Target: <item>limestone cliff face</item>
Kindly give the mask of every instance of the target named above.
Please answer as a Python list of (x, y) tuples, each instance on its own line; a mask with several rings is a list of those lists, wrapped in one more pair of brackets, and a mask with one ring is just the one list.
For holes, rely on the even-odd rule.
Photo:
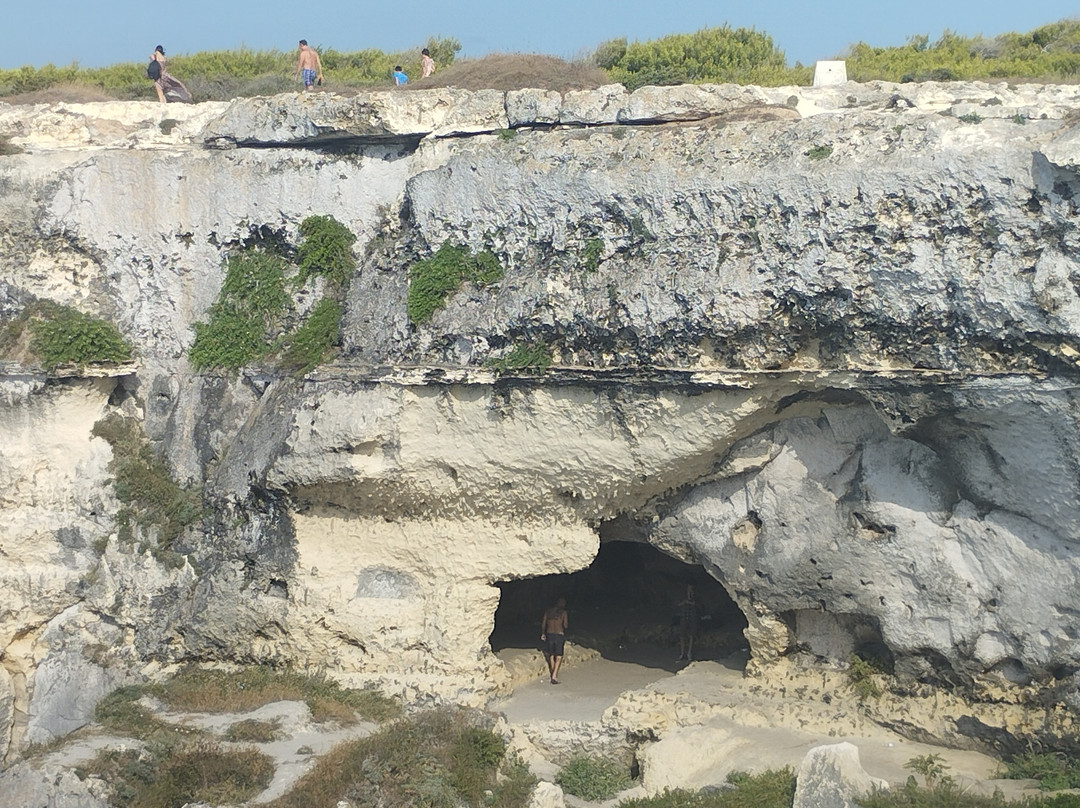
[[(41, 297), (111, 319), (138, 348), (136, 366), (63, 378), (16, 364), (3, 365), (0, 458), (4, 525), (0, 533), (0, 749), (49, 740), (87, 719), (95, 697), (148, 664), (212, 659), (313, 665), (380, 683), (407, 695), (481, 699), (507, 682), (487, 646), (501, 581), (586, 568), (603, 540), (646, 541), (709, 570), (746, 614), (754, 670), (793, 655), (836, 661), (861, 648), (885, 649), (904, 679), (965, 686), (986, 698), (1024, 701), (1075, 691), (1080, 663), (1080, 485), (1076, 382), (1080, 375), (1080, 236), (1076, 233), (1080, 130), (1071, 122), (1080, 88), (969, 84), (850, 85), (839, 88), (676, 87), (565, 93), (434, 91), (357, 96), (289, 96), (183, 107), (136, 103), (0, 109), (0, 130), (22, 153), (0, 157), (0, 323)], [(232, 376), (193, 373), (184, 353), (223, 280), (222, 258), (241, 244), (294, 239), (299, 222), (312, 213), (333, 215), (359, 236), (339, 359), (298, 381), (261, 367)], [(90, 427), (114, 410), (137, 417), (182, 483), (202, 486), (208, 516), (176, 545), (188, 560), (177, 569), (117, 540), (108, 446)], [(408, 267), (448, 241), (494, 252), (506, 270), (499, 284), (461, 289), (424, 325), (407, 320)], [(517, 345), (545, 342), (555, 364), (544, 375), (497, 374), (483, 365)]]

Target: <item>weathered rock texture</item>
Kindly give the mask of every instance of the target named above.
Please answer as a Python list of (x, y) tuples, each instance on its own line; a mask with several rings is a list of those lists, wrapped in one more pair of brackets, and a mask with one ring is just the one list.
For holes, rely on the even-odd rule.
[[(1074, 699), (1080, 666), (1080, 489), (1076, 384), (1080, 374), (1080, 240), (1076, 228), (1080, 136), (1072, 119), (1080, 88), (966, 84), (848, 85), (825, 88), (686, 87), (558, 93), (536, 91), (284, 96), (178, 108), (136, 103), (0, 109), (0, 132), (23, 152), (0, 158), (0, 322), (16, 316), (34, 297), (59, 301), (114, 321), (138, 349), (138, 368), (66, 378), (7, 364), (1, 383), (0, 750), (48, 740), (89, 719), (93, 697), (145, 665), (190, 658), (322, 666), (418, 698), (435, 695), (476, 702), (508, 681), (486, 646), (502, 581), (587, 567), (601, 539), (647, 541), (709, 570), (747, 615), (753, 672), (791, 656), (837, 663), (856, 651), (891, 660), (902, 680), (965, 687), (985, 699), (1038, 704)], [(359, 236), (339, 359), (298, 381), (265, 367), (230, 376), (192, 373), (184, 354), (222, 283), (222, 258), (242, 244), (295, 242), (298, 222), (310, 214), (332, 214)], [(202, 486), (208, 516), (179, 540), (187, 563), (164, 567), (149, 549), (117, 542), (107, 443), (91, 434), (92, 423), (116, 409), (137, 416), (181, 483)], [(506, 277), (486, 289), (466, 286), (421, 327), (407, 320), (408, 267), (448, 240), (496, 253)], [(553, 350), (554, 367), (543, 375), (497, 374), (483, 363), (540, 340)]]

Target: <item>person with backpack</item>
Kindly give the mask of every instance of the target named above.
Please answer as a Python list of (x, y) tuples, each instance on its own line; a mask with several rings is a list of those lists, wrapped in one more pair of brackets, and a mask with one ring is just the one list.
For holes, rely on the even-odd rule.
[(193, 101), (192, 95), (180, 81), (168, 73), (166, 69), (166, 58), (162, 45), (157, 45), (150, 57), (146, 72), (148, 78), (152, 80), (160, 103), (166, 103), (171, 100), (188, 103)]
[(165, 66), (166, 64), (166, 59), (163, 46), (159, 44), (152, 53), (147, 68), (147, 77), (152, 80), (159, 101), (164, 104), (167, 100), (164, 92), (163, 79), (166, 74)]

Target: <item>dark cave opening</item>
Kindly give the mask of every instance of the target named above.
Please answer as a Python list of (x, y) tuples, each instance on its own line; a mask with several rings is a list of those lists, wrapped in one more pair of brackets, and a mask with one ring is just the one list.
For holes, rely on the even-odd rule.
[(581, 571), (498, 583), (501, 596), (489, 642), (494, 653), (509, 648), (540, 648), (540, 622), (543, 611), (560, 597), (566, 598), (569, 615), (568, 641), (598, 651), (604, 658), (672, 669), (679, 647), (679, 603), (685, 596), (687, 584), (694, 584), (701, 626), (694, 647), (695, 660), (739, 658), (745, 662), (747, 644), (743, 634), (748, 621), (720, 583), (699, 566), (686, 564), (644, 543), (624, 541), (604, 541), (593, 564)]

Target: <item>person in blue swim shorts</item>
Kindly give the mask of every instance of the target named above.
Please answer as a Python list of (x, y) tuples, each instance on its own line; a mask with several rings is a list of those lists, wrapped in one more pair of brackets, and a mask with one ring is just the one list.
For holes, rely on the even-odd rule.
[(294, 78), (301, 77), (306, 91), (311, 91), (317, 81), (321, 85), (323, 76), (322, 72), (321, 61), (317, 52), (308, 46), (307, 40), (301, 39), (299, 43), (298, 61), (294, 74)]

